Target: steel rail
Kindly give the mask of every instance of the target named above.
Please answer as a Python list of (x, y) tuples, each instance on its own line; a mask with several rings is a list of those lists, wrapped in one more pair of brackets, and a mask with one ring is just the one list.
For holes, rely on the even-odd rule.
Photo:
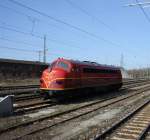
[(20, 106), (13, 108), (15, 109), (14, 114), (20, 114), (32, 111), (39, 109), (40, 109), (53, 106), (57, 105), (57, 103), (50, 101), (42, 101), (42, 102), (30, 104)]
[[(97, 136), (94, 140), (103, 140), (107, 137), (109, 137), (113, 132), (114, 134), (114, 132), (117, 128), (122, 127), (120, 126), (126, 123), (126, 122), (139, 112), (150, 103), (150, 100), (147, 101), (139, 107), (132, 112), (127, 115), (119, 121), (114, 124), (109, 128), (106, 130), (101, 134)], [(145, 134), (148, 130), (150, 126), (150, 123), (142, 132), (136, 140), (142, 140), (144, 138)]]
[(145, 138), (146, 134), (150, 128), (150, 122), (149, 125), (143, 130), (141, 134), (137, 140), (143, 140)]
[[(139, 94), (144, 91), (150, 90), (150, 87), (142, 89), (140, 89), (140, 90), (133, 93), (127, 96), (123, 97), (117, 97), (120, 99), (113, 100), (115, 101), (110, 101), (111, 99), (107, 99), (106, 99), (102, 101), (96, 102), (86, 105), (76, 108), (62, 112), (61, 112), (57, 114), (46, 116), (42, 118), (37, 119), (29, 121), (25, 123), (19, 124), (18, 125), (7, 128), (1, 131), (0, 134), (6, 132), (10, 130), (12, 130), (21, 126), (26, 126), (38, 121), (39, 122), (47, 119), (51, 119), (55, 120), (55, 118), (57, 118), (61, 116), (62, 116), (62, 119), (63, 117), (63, 115), (67, 115), (67, 113), (72, 113), (73, 115), (73, 112), (77, 111), (82, 110), (82, 112), (77, 114), (74, 116), (70, 118), (64, 120), (64, 119), (61, 120), (63, 121), (58, 121), (57, 123), (57, 121), (53, 124), (52, 124), (45, 126), (43, 127), (45, 128), (40, 128), (36, 130), (31, 131), (28, 133), (17, 137), (17, 139), (19, 139), (25, 136), (37, 133), (41, 131), (52, 127), (65, 122), (79, 117), (90, 113), (102, 108), (109, 106), (113, 104), (121, 101), (132, 97), (137, 96), (137, 94)], [(107, 101), (110, 100), (108, 101), (110, 102), (104, 105), (101, 104)], [(90, 107), (94, 106), (95, 104), (95, 109), (94, 107), (92, 108)], [(112, 100), (114, 99), (112, 97), (112, 99)], [(99, 105), (99, 106), (96, 105), (100, 104)], [(86, 109), (87, 107), (87, 111)]]

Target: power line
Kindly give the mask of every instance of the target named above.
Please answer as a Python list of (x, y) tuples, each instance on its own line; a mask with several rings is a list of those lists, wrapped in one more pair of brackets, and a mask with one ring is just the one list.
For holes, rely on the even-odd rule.
[[(14, 32), (26, 35), (32, 36), (36, 38), (44, 40), (43, 39), (43, 37), (39, 35), (35, 35), (35, 33), (31, 35), (30, 33), (22, 31), (12, 28), (0, 26), (1, 29), (2, 27), (2, 29)], [(75, 46), (69, 45), (67, 45), (69, 44), (62, 41), (59, 41), (48, 37), (47, 40), (48, 40), (55, 43), (60, 44), (67, 47), (80, 48)]]
[(31, 47), (36, 46), (38, 45), (34, 45), (23, 41), (18, 41), (12, 40), (2, 37), (0, 37), (0, 41), (1, 40), (7, 41), (19, 44), (25, 44), (23, 45), (33, 46)]
[(26, 52), (30, 53), (34, 53), (38, 54), (39, 60), (40, 62), (41, 52), (43, 51), (39, 50), (32, 50), (22, 49), (11, 47), (4, 46), (0, 46), (0, 49), (4, 49), (16, 51), (23, 52), (23, 53)]
[(45, 13), (41, 12), (37, 10), (27, 6), (19, 2), (12, 0), (7, 0), (9, 1), (20, 6), (25, 8), (29, 10), (39, 14), (50, 19), (65, 25), (69, 27), (79, 31), (87, 34), (93, 37), (96, 37), (97, 39), (97, 36), (89, 32), (88, 32), (85, 30), (73, 25), (66, 22), (58, 19), (49, 15), (48, 15)]
[(68, 23), (62, 20), (56, 18), (52, 16), (48, 15), (45, 13), (32, 8), (21, 3), (13, 0), (7, 0), (15, 4), (25, 8), (29, 10), (39, 14), (52, 20), (65, 25), (69, 27), (82, 32), (87, 34), (91, 36), (95, 36), (94, 37), (96, 36), (94, 35), (93, 34), (82, 29), (78, 27)]
[(150, 2), (137, 2), (134, 4), (128, 4), (124, 6), (130, 6), (131, 7), (139, 5), (144, 6), (146, 6), (150, 4)]
[(150, 6), (150, 5), (147, 5), (143, 6), (143, 8), (149, 8)]
[(32, 50), (22, 49), (11, 47), (4, 46), (0, 46), (0, 48), (2, 48), (6, 49), (19, 51), (26, 52), (35, 53), (39, 53), (39, 51), (37, 50)]
[[(33, 19), (39, 22), (41, 22), (48, 25), (48, 26), (52, 26), (58, 29), (59, 29), (61, 28), (56, 25), (52, 24), (48, 22), (44, 22), (44, 21), (38, 18), (24, 13), (15, 9), (5, 6), (4, 6), (0, 4), (0, 7), (7, 9), (13, 12), (26, 17), (29, 19)], [(53, 39), (48, 39), (51, 40), (53, 42), (64, 45), (64, 46), (68, 46), (68, 45), (67, 43)], [(71, 46), (69, 46), (69, 47), (73, 47)], [(3, 20), (2, 22), (4, 23)], [(74, 48), (76, 48), (75, 46)], [(61, 29), (62, 31), (62, 28)]]
[[(64, 42), (64, 41), (56, 40), (56, 39), (48, 38), (48, 40), (55, 43), (60, 44), (67, 47), (73, 47), (73, 48), (81, 48), (76, 46), (69, 45), (68, 43)], [(35, 33), (32, 32), (32, 33), (27, 33), (27, 32), (21, 31), (17, 29), (17, 33), (23, 33), (24, 35), (30, 35), (35, 37), (37, 37), (42, 39), (42, 36), (38, 35), (36, 36)], [(12, 26), (12, 25), (8, 24), (3, 21), (0, 20), (0, 21), (3, 25), (6, 25), (11, 27), (19, 28), (15, 26)], [(5, 30), (8, 30), (8, 29), (5, 29)], [(5, 27), (5, 26), (4, 26)], [(0, 27), (1, 28), (1, 27)], [(13, 29), (14, 30), (14, 29)], [(16, 29), (15, 29), (16, 30)], [(12, 30), (11, 31), (12, 31)], [(16, 32), (16, 31), (15, 32)], [(24, 33), (23, 32), (24, 32)], [(48, 35), (48, 34), (47, 34)]]
[[(12, 31), (18, 33), (20, 33), (26, 35), (31, 35), (31, 34), (26, 32), (22, 31), (12, 28), (0, 26), (0, 28), (5, 30)], [(38, 38), (42, 39), (42, 37), (38, 36), (33, 34), (32, 36)]]
[(11, 8), (0, 4), (0, 7), (10, 10), (16, 13), (27, 17), (28, 18), (32, 17), (37, 20), (39, 19), (34, 17), (19, 11), (15, 9), (13, 9)]
[(50, 19), (54, 21), (65, 25), (71, 28), (79, 31), (90, 36), (99, 40), (101, 40), (110, 44), (114, 46), (119, 46), (119, 47), (121, 46), (117, 44), (104, 38), (100, 37), (96, 35), (81, 28), (77, 26), (71, 24), (62, 20), (56, 18), (45, 13), (38, 10), (32, 8), (21, 3), (14, 0), (7, 0), (17, 5), (27, 9), (41, 15)]
[[(39, 60), (41, 57), (41, 52), (42, 54), (43, 50), (35, 50), (21, 49), (13, 47), (4, 46), (0, 46), (0, 49), (6, 49), (11, 50), (24, 52), (33, 53), (39, 54)], [(56, 56), (60, 56), (63, 54), (54, 53), (48, 52), (48, 54)]]
[[(140, 8), (146, 18), (148, 22), (150, 22), (150, 18), (141, 5), (139, 5)], [(140, 3), (138, 2), (140, 1), (136, 0), (137, 3)]]
[[(63, 41), (56, 40), (51, 38), (47, 37), (47, 41), (50, 41), (64, 46), (78, 49), (81, 49), (81, 47), (69, 45), (69, 44)], [(48, 34), (47, 33), (47, 35), (48, 35)]]
[(103, 25), (110, 30), (112, 30), (108, 25), (98, 18), (90, 13), (86, 10), (82, 8), (70, 0), (65, 0), (68, 4), (77, 9), (80, 10), (80, 11), (93, 19), (94, 19), (98, 22)]
[[(32, 16), (24, 13), (12, 8), (5, 6), (0, 4), (0, 7), (3, 8), (7, 9), (14, 12), (15, 13), (17, 13), (19, 15), (25, 16), (28, 20), (32, 22), (31, 33), (32, 35), (33, 33), (33, 31), (35, 27), (35, 23), (42, 20), (40, 20), (40, 19)], [(50, 25), (53, 26), (54, 26), (54, 25)], [(48, 23), (48, 25), (49, 25), (49, 24)], [(57, 26), (55, 26), (55, 27), (56, 27)]]
[(4, 6), (0, 4), (0, 7), (10, 10), (16, 13), (27, 17), (28, 20), (32, 22), (31, 35), (33, 32), (33, 30), (35, 26), (35, 23), (38, 19), (32, 16), (26, 14), (22, 12), (16, 10), (8, 7), (6, 6)]
[[(58, 29), (60, 29), (60, 27), (57, 26), (48, 22), (45, 22), (42, 20), (38, 18), (24, 13), (15, 9), (5, 6), (4, 6), (0, 4), (0, 7), (7, 9), (11, 11), (13, 11), (13, 12), (26, 17), (30, 20), (31, 19), (37, 20), (35, 21), (38, 22), (43, 22), (43, 23), (49, 25), (47, 26), (52, 26)], [(63, 28), (61, 28), (61, 29), (62, 29)]]
[(1, 20), (0, 21), (0, 22), (4, 28), (5, 26), (9, 27), (16, 28), (16, 29), (21, 28), (17, 26), (11, 25)]

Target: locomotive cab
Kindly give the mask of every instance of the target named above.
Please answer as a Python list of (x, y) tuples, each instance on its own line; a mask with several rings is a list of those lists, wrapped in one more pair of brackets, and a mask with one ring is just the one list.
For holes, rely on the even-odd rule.
[(55, 94), (60, 93), (65, 90), (68, 89), (69, 85), (69, 80), (70, 74), (72, 70), (72, 66), (70, 62), (63, 60), (65, 59), (59, 59), (55, 61), (45, 70), (44, 71), (40, 80), (40, 88), (43, 92), (47, 92), (51, 95), (55, 93)]

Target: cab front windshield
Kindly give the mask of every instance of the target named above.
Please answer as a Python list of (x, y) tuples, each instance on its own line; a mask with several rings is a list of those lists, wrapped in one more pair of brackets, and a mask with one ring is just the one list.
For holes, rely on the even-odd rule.
[(56, 64), (57, 69), (58, 68), (60, 68), (68, 71), (69, 69), (69, 65), (67, 63), (60, 61)]
[(60, 61), (57, 63), (55, 62), (50, 65), (48, 69), (49, 69), (49, 72), (51, 72), (53, 68), (60, 68), (68, 71), (69, 69), (69, 65), (67, 63)]

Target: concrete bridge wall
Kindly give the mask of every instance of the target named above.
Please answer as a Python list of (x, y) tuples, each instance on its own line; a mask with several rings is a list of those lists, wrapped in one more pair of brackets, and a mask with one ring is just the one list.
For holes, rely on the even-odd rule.
[(39, 62), (25, 61), (16, 60), (4, 59), (0, 59), (0, 86), (4, 86), (8, 84), (8, 85), (19, 84), (23, 85), (26, 84), (38, 84), (41, 73), (44, 69), (48, 67), (48, 64), (43, 63)]

